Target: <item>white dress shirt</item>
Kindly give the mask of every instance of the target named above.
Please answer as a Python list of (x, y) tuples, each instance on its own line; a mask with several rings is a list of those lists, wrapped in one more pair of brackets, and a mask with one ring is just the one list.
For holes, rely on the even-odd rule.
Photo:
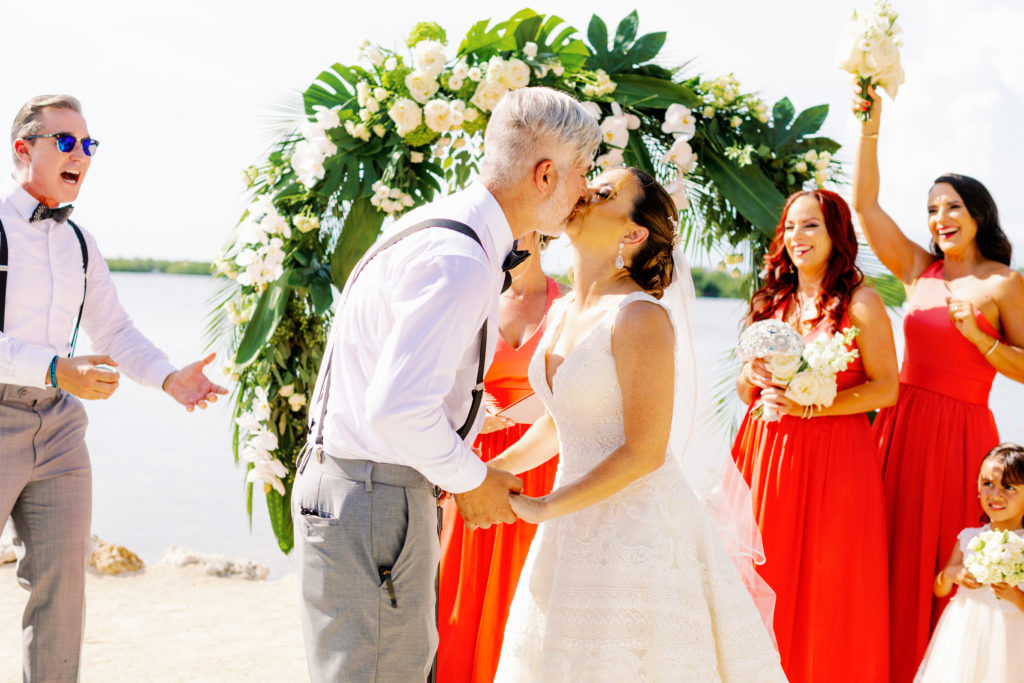
[[(54, 355), (64, 356), (70, 352), (70, 340), (82, 301), (84, 283), (81, 248), (73, 229), (68, 223), (58, 223), (51, 218), (30, 224), (29, 220), (39, 202), (20, 186), (13, 184), (0, 190), (0, 215), (8, 241), (9, 259), (4, 328), (0, 335), (0, 383), (34, 387), (48, 387), (48, 367)], [(120, 304), (106, 264), (92, 235), (83, 229), (88, 253), (88, 281), (81, 326), (90, 339), (95, 353), (108, 355), (120, 365), (117, 369), (141, 384), (160, 388), (167, 375), (176, 370), (166, 356), (137, 330)]]
[[(479, 330), (488, 319), (487, 365), (492, 360), (497, 335), (498, 297), (504, 277), (500, 265), (513, 244), (511, 229), (496, 199), (478, 182), (460, 192), (409, 213), (383, 233), (381, 240), (415, 223), (436, 217), (460, 221), (476, 231), (487, 254), (472, 238), (442, 227), (426, 228), (403, 239), (373, 258), (353, 283), (333, 323), (328, 343), (332, 359), (328, 413), (324, 423), (324, 449), (329, 455), (411, 466), (446, 491), (461, 493), (481, 484), (487, 468), (470, 447), (486, 413), (481, 409), (466, 442), (456, 433), (468, 416), (479, 363)], [(325, 357), (309, 414), (318, 420), (321, 410), (318, 400), (326, 366)]]

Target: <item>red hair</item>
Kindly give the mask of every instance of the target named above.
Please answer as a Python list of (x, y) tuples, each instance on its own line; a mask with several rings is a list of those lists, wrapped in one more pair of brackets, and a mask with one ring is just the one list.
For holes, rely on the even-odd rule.
[(818, 189), (793, 193), (787, 200), (773, 240), (764, 259), (764, 284), (751, 298), (749, 312), (753, 322), (769, 318), (781, 307), (786, 305), (787, 300), (795, 292), (798, 282), (797, 270), (785, 249), (784, 238), (786, 220), (790, 207), (800, 197), (813, 196), (819, 204), (832, 245), (832, 249), (823, 282), (819, 306), (819, 316), (814, 323), (827, 316), (833, 331), (837, 330), (855, 289), (864, 281), (863, 273), (856, 264), (858, 245), (848, 204), (837, 194), (827, 190)]

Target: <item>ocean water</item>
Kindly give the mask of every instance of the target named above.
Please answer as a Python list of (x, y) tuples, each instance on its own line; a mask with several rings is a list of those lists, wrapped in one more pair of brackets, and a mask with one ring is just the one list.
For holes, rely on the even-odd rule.
[[(156, 562), (169, 545), (176, 544), (197, 551), (253, 560), (271, 567), (271, 578), (294, 571), (292, 558), (281, 553), (271, 532), (262, 493), (255, 493), (251, 526), (245, 511), (244, 466), (234, 464), (230, 446), (230, 419), (227, 401), (222, 400), (206, 410), (189, 413), (158, 390), (141, 387), (126, 379), (111, 399), (86, 403), (90, 421), (87, 439), (92, 458), (94, 483), (93, 531), (102, 538), (134, 550), (147, 564)], [(183, 365), (202, 357), (204, 321), (217, 283), (209, 277), (153, 274), (115, 273), (113, 277), (122, 301), (139, 328), (167, 352), (174, 364)], [(745, 311), (745, 302), (728, 299), (699, 299), (695, 313), (698, 358), (711, 383), (726, 373), (722, 358), (735, 342), (739, 323)], [(1019, 418), (1019, 407), (1024, 401), (1024, 386), (999, 377), (995, 383), (990, 401), (1003, 439), (1024, 442), (1024, 423)], [(898, 349), (902, 355), (902, 339), (898, 320), (894, 319)], [(82, 336), (79, 353), (88, 353), (88, 340)], [(222, 358), (218, 357), (213, 366), (219, 368)], [(216, 382), (224, 379), (215, 371)]]

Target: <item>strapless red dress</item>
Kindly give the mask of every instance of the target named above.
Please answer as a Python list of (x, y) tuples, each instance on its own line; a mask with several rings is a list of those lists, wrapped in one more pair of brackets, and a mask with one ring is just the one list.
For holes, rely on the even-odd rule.
[[(932, 264), (918, 279), (904, 317), (905, 351), (900, 376), (900, 393), (897, 405), (880, 411), (874, 425), (874, 434), (882, 459), (887, 507), (890, 566), (892, 683), (908, 683), (912, 681), (929, 642), (930, 635), (948, 599), (933, 598), (933, 579), (945, 564), (961, 529), (978, 526), (982, 511), (978, 502), (977, 478), (983, 456), (999, 442), (996, 425), (987, 400), (996, 371), (950, 321), (945, 299), (951, 295), (943, 280), (941, 259)], [(980, 311), (977, 324), (989, 335), (1002, 339)]]
[[(791, 683), (885, 683), (889, 680), (888, 593), (885, 514), (881, 472), (869, 422), (865, 414), (818, 417), (806, 420), (785, 414), (775, 423), (751, 417), (749, 408), (733, 445), (732, 456), (751, 489), (755, 516), (762, 535), (766, 561), (757, 570), (776, 593), (774, 628), (785, 672)], [(862, 360), (858, 358), (836, 377), (839, 391), (866, 382)], [(826, 330), (825, 320), (804, 338), (809, 340)], [(848, 316), (843, 315), (841, 329), (850, 326)]]
[[(509, 610), (526, 557), (537, 527), (521, 521), (470, 531), (466, 529), (451, 497), (443, 501), (444, 519), (442, 528), (439, 603), (438, 681), (446, 683), (492, 682), (496, 670)], [(519, 348), (511, 348), (499, 334), (492, 364), (485, 378), (485, 388), (500, 410), (533, 393), (527, 375), (530, 361), (543, 334), (545, 320)], [(490, 460), (518, 440), (530, 425), (518, 424), (509, 428), (480, 435), (474, 445), (481, 449), (483, 461)], [(519, 475), (523, 482), (523, 493), (533, 496), (545, 495), (552, 488), (557, 468), (557, 457), (534, 469)], [(558, 284), (548, 278), (547, 309), (559, 295)]]

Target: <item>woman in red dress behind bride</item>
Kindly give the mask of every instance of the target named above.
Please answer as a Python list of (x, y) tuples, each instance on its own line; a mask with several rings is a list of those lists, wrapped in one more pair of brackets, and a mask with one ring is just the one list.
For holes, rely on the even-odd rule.
[[(860, 354), (837, 378), (837, 394), (830, 407), (802, 407), (785, 396), (785, 389), (775, 386), (763, 360), (745, 362), (736, 386), (740, 397), (750, 405), (732, 449), (736, 463), (751, 489), (755, 515), (762, 534), (766, 562), (757, 569), (776, 594), (774, 627), (785, 673), (792, 683), (888, 682), (888, 592), (884, 503), (879, 459), (865, 412), (896, 402), (897, 364), (890, 322), (880, 297), (865, 285), (856, 264), (857, 244), (847, 203), (834, 192), (815, 190), (790, 196), (766, 260), (765, 284), (752, 298), (747, 323), (773, 318), (789, 323), (808, 341), (823, 333), (834, 333), (854, 325), (860, 331), (851, 344)], [(751, 415), (761, 402), (777, 410), (779, 421), (769, 422)]]
[[(443, 501), (444, 521), (442, 529), (439, 598), (438, 680), (447, 683), (488, 683), (494, 678), (509, 609), (526, 556), (537, 529), (536, 525), (520, 521), (467, 531), (452, 497)], [(531, 424), (511, 423), (493, 414), (534, 393), (527, 378), (528, 365), (544, 332), (548, 308), (562, 293), (558, 283), (544, 275), (540, 263), (540, 251), (547, 239), (532, 232), (519, 240), (519, 247), (530, 251), (532, 256), (512, 270), (512, 286), (502, 294), (498, 338), (493, 362), (485, 378), (485, 389), (489, 397), (488, 416), (475, 444), (484, 460), (489, 460), (517, 441)], [(521, 475), (525, 494), (539, 496), (551, 491), (558, 463), (557, 457)]]
[(877, 149), (881, 103), (872, 92), (871, 116), (863, 124), (854, 171), (854, 206), (867, 241), (882, 262), (905, 286), (908, 296), (904, 326), (906, 341), (898, 405), (879, 414), (873, 429), (883, 460), (885, 490), (889, 513), (892, 683), (911, 682), (928, 645), (929, 637), (948, 599), (932, 597), (932, 579), (943, 567), (950, 551), (949, 542), (963, 528), (976, 526), (981, 511), (977, 496), (977, 473), (984, 455), (1000, 441), (988, 402), (989, 393), (996, 371), (1016, 381), (1024, 380), (1024, 277), (1010, 268), (1011, 245), (1000, 227), (995, 202), (982, 184), (973, 178), (952, 174), (938, 177), (928, 195), (928, 222), (932, 240), (930, 252), (910, 240), (878, 203), (879, 179)]

